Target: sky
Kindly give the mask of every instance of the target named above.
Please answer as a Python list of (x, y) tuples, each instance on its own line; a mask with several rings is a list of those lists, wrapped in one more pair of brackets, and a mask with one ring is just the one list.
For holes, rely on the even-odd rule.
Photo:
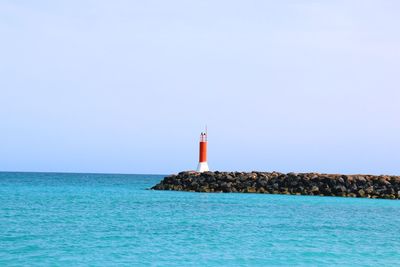
[(374, 0), (317, 1), (313, 0), (258, 1), (214, 0), (189, 1), (71, 0), (50, 1), (2, 0), (0, 7), (0, 171), (85, 172), (167, 174), (197, 168), (199, 135), (207, 123), (209, 136), (209, 165), (211, 170), (394, 174), (400, 175), (400, 28), (400, 1)]

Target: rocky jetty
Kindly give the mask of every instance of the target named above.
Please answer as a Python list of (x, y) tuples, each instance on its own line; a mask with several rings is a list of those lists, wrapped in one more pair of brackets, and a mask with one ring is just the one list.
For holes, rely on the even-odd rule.
[(310, 173), (290, 173), (286, 174), (277, 172), (252, 172), (248, 173), (244, 172), (208, 172), (200, 173), (192, 171), (188, 171), (165, 177), (160, 183), (151, 188), (155, 190), (170, 190), (196, 192), (218, 192), (280, 194), (305, 195), (332, 196), (373, 198), (396, 199), (400, 199), (400, 176), (395, 176), (353, 175), (330, 174)]

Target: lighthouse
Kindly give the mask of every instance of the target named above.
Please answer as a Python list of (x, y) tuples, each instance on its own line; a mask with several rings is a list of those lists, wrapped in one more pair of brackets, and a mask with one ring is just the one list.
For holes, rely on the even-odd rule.
[(199, 164), (198, 162), (197, 172), (204, 172), (209, 171), (209, 169), (207, 161), (207, 130), (204, 134), (203, 131), (200, 136), (199, 149)]

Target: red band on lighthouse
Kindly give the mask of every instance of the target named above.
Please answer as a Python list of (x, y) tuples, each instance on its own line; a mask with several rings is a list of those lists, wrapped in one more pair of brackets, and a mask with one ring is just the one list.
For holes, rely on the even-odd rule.
[(200, 147), (199, 162), (207, 162), (207, 142), (200, 142)]
[(200, 137), (199, 158), (199, 162), (207, 162), (207, 134), (205, 133), (201, 133)]

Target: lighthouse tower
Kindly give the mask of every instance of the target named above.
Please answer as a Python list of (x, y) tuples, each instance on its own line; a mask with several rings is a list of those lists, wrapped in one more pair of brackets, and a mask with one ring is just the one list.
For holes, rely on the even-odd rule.
[(209, 169), (207, 161), (207, 130), (204, 134), (203, 131), (200, 136), (199, 157), (199, 161), (197, 169), (197, 172), (204, 172), (209, 171)]

